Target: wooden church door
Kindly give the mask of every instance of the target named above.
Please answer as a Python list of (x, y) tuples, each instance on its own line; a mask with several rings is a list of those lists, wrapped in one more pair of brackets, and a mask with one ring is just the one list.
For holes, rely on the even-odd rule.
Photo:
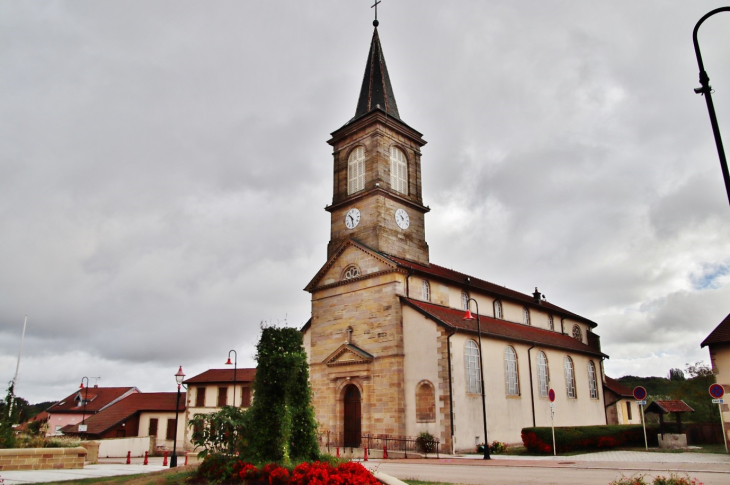
[(344, 397), (344, 441), (343, 445), (346, 447), (360, 447), (361, 435), (361, 397), (359, 389), (355, 385), (351, 384), (345, 388)]

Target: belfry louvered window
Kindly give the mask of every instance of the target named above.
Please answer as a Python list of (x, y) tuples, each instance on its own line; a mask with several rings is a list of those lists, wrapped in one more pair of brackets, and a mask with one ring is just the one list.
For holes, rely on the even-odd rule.
[(407, 169), (407, 160), (403, 151), (395, 147), (391, 147), (390, 152), (391, 185), (391, 188), (399, 192), (408, 195)]
[(517, 356), (513, 347), (509, 346), (505, 350), (504, 358), (505, 360), (505, 371), (506, 395), (518, 396), (520, 394), (519, 387), (519, 382), (517, 364)]
[(365, 169), (365, 154), (364, 147), (361, 146), (354, 149), (349, 156), (348, 165), (348, 195), (349, 195), (364, 189)]

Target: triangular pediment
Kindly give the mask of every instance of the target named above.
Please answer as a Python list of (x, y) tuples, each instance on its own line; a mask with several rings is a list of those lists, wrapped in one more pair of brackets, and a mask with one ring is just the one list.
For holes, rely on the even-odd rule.
[(311, 292), (317, 289), (349, 283), (385, 273), (399, 270), (398, 264), (381, 254), (351, 239), (347, 239), (338, 249), (304, 289)]
[(336, 366), (369, 363), (374, 359), (374, 356), (352, 344), (344, 343), (322, 362), (329, 366)]

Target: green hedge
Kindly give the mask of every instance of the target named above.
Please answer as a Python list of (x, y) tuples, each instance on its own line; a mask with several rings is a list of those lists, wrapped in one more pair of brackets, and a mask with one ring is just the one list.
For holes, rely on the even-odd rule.
[[(555, 427), (555, 434), (556, 447), (559, 453), (574, 451), (602, 449), (608, 449), (625, 446), (644, 446), (644, 437), (642, 425), (605, 425), (601, 426)], [(552, 454), (552, 432), (550, 427), (531, 427), (522, 429), (522, 440), (525, 447), (532, 452)], [(647, 437), (651, 446), (657, 446), (657, 426), (647, 426)]]

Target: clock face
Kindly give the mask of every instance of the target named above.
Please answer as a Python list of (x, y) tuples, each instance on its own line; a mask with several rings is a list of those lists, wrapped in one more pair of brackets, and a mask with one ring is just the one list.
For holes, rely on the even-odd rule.
[(358, 224), (361, 216), (360, 212), (357, 208), (353, 208), (348, 211), (346, 215), (345, 222), (347, 229), (351, 229), (355, 228)]
[(398, 209), (395, 213), (395, 220), (397, 224), (400, 228), (404, 230), (408, 228), (410, 223), (408, 215), (406, 211), (402, 209)]

